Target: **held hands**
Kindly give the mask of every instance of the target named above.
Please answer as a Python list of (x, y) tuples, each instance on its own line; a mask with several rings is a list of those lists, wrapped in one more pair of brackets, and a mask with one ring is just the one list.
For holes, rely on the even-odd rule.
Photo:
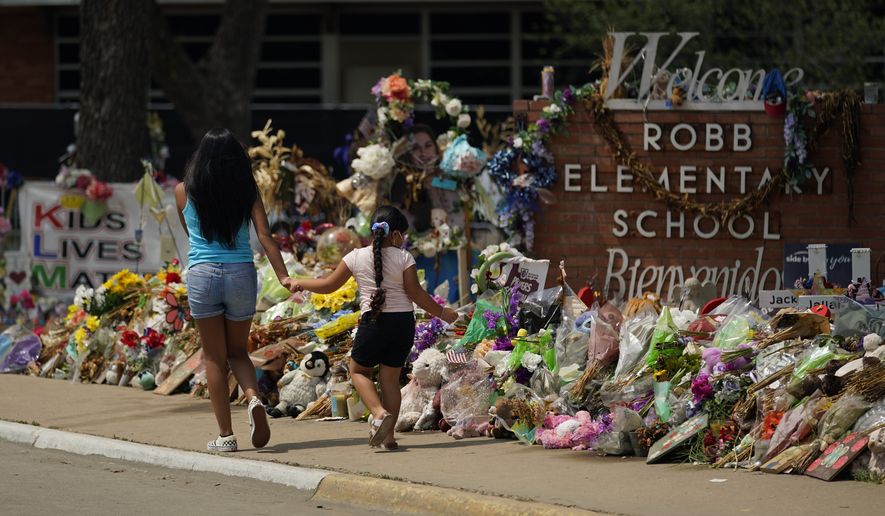
[(437, 316), (448, 324), (452, 324), (459, 319), (459, 314), (452, 309), (448, 307), (443, 307), (442, 312)]
[(303, 287), (299, 284), (297, 280), (288, 276), (279, 278), (280, 283), (292, 293), (295, 293), (303, 291)]

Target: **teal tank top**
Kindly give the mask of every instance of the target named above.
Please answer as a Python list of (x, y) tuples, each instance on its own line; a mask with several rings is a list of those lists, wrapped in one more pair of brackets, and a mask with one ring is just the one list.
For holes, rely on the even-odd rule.
[(208, 242), (201, 233), (199, 218), (196, 210), (188, 198), (183, 213), (189, 236), (190, 249), (188, 253), (188, 268), (201, 263), (238, 263), (253, 262), (253, 256), (249, 239), (249, 222), (244, 223), (237, 234), (234, 247), (229, 249), (219, 242)]

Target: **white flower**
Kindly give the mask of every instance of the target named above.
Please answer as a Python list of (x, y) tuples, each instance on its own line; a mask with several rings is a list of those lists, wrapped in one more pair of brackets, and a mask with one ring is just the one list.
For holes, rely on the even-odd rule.
[(94, 290), (85, 286), (81, 284), (77, 288), (75, 292), (74, 303), (78, 308), (86, 310), (94, 295)]
[(419, 79), (415, 81), (414, 90), (419, 91), (427, 91), (431, 90), (432, 86), (432, 81), (425, 79)]
[(513, 143), (514, 148), (519, 149), (523, 148), (523, 142), (522, 138), (518, 137), (514, 138)]
[(457, 124), (458, 127), (463, 129), (467, 128), (470, 124), (471, 122), (471, 118), (469, 114), (465, 113), (463, 113), (458, 117)]
[(449, 99), (446, 95), (438, 91), (432, 98), (431, 103), (434, 107), (445, 106)]
[(419, 250), (425, 257), (430, 258), (437, 254), (437, 246), (432, 242), (428, 240), (424, 242), (419, 245)]
[(379, 144), (373, 144), (361, 148), (357, 150), (358, 158), (354, 159), (351, 165), (354, 171), (361, 173), (373, 179), (381, 179), (389, 175), (395, 163), (392, 155), (389, 149), (383, 145)]
[(478, 278), (479, 274), (479, 269), (475, 268), (471, 270), (470, 277), (474, 279)]
[(540, 355), (529, 352), (525, 352), (523, 356), (521, 361), (521, 365), (531, 372), (535, 371), (541, 363), (543, 359)]
[(562, 109), (556, 104), (551, 104), (543, 108), (543, 113), (544, 112), (551, 115), (556, 115), (561, 113)]
[(94, 299), (95, 303), (99, 306), (103, 305), (105, 301), (107, 289), (102, 285), (95, 291), (94, 295)]
[(462, 107), (461, 101), (456, 98), (452, 99), (445, 104), (445, 110), (448, 115), (452, 117), (458, 116), (461, 113)]
[(387, 121), (388, 120), (387, 113), (387, 109), (383, 107), (379, 107), (376, 112), (378, 120), (378, 124), (380, 125), (384, 125)]
[(508, 243), (504, 242), (500, 244), (500, 251), (503, 252), (510, 251), (511, 247)]
[(471, 293), (474, 294), (478, 294), (478, 285), (475, 283), (474, 282), (471, 286)]

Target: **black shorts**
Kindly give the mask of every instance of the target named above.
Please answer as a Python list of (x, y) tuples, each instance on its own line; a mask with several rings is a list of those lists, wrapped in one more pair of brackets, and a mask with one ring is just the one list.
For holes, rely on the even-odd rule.
[(370, 321), (368, 313), (362, 315), (350, 355), (357, 364), (367, 367), (373, 367), (379, 364), (391, 367), (403, 367), (414, 343), (415, 329), (415, 321), (414, 312), (388, 312), (380, 314), (374, 324)]

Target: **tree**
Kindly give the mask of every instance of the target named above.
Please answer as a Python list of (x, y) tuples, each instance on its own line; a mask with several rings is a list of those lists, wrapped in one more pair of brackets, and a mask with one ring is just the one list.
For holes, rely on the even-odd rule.
[[(572, 0), (546, 0), (547, 18), (562, 44), (561, 50), (591, 55), (601, 55), (603, 38), (611, 26), (617, 31), (700, 32), (680, 54), (682, 61), (675, 66), (693, 66), (698, 49), (706, 51), (704, 68), (781, 69), (800, 67), (806, 72), (802, 83), (807, 87), (833, 89), (845, 87), (858, 89), (867, 81), (885, 79), (885, 66), (865, 64), (866, 58), (885, 54), (885, 4), (875, 0), (799, 0), (792, 2), (757, 1), (743, 2), (724, 2), (717, 0), (637, 0), (628, 2), (613, 0), (577, 1)], [(636, 47), (645, 42), (636, 37)], [(658, 56), (668, 50), (663, 44)], [(671, 46), (679, 39), (669, 38)]]
[(148, 12), (148, 0), (82, 0), (80, 7), (81, 33), (80, 59), (81, 63), (80, 126), (77, 154), (78, 167), (87, 168), (102, 180), (127, 182), (137, 179), (142, 172), (140, 161), (144, 153), (146, 138), (145, 125), (149, 83), (146, 29), (143, 22)]
[(154, 79), (162, 88), (188, 127), (195, 141), (199, 141), (206, 131), (214, 127), (227, 127), (244, 142), (248, 141), (251, 125), (251, 108), (255, 77), (264, 31), (267, 0), (228, 0), (223, 8), (219, 25), (212, 44), (204, 57), (196, 64), (179, 44), (175, 42), (169, 24), (155, 0), (150, 5), (151, 30), (150, 35), (150, 66)]

